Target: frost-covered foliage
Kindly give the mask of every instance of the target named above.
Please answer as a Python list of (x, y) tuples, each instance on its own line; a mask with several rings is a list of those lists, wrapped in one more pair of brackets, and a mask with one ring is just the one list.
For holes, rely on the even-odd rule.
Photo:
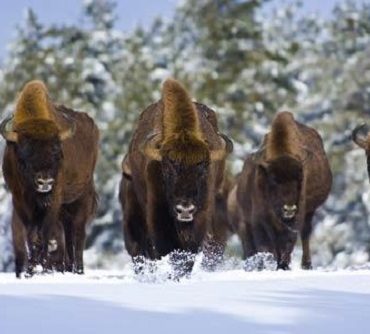
[[(367, 263), (370, 252), (370, 192), (364, 152), (351, 144), (350, 133), (357, 123), (367, 119), (370, 113), (370, 5), (347, 1), (338, 4), (330, 17), (306, 16), (297, 3), (257, 0), (182, 0), (173, 18), (166, 20), (159, 18), (145, 27), (139, 27), (128, 34), (115, 29), (117, 15), (114, 2), (109, 0), (87, 0), (82, 3), (83, 23), (59, 26), (42, 24), (32, 10), (28, 11), (0, 71), (0, 107), (4, 115), (13, 111), (16, 95), (26, 81), (37, 78), (45, 81), (54, 100), (76, 109), (88, 112), (97, 122), (101, 132), (101, 150), (96, 173), (96, 181), (100, 199), (98, 216), (89, 230), (87, 261), (92, 267), (108, 267), (111, 262), (119, 263), (115, 254), (122, 254), (121, 213), (117, 197), (120, 177), (120, 164), (139, 114), (146, 106), (159, 98), (161, 82), (170, 75), (182, 80), (197, 100), (206, 103), (218, 113), (221, 129), (233, 138), (236, 148), (230, 159), (230, 169), (234, 175), (239, 171), (246, 153), (257, 147), (277, 110), (288, 109), (295, 113), (297, 119), (318, 129), (323, 137), (334, 175), (334, 184), (330, 198), (316, 216), (312, 243), (313, 261), (316, 266), (345, 267)], [(0, 270), (7, 268), (11, 254), (9, 219), (10, 201), (1, 184), (0, 203)]]

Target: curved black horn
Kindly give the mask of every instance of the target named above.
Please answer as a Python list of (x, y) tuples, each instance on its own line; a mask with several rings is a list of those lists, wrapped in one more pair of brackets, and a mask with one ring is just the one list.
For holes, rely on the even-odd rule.
[(160, 148), (158, 146), (159, 140), (153, 140), (160, 135), (159, 134), (158, 132), (148, 135), (145, 141), (141, 146), (140, 149), (143, 153), (145, 155), (151, 159), (154, 160), (161, 161), (162, 159), (160, 152)]
[(211, 150), (210, 153), (210, 159), (214, 161), (219, 160), (221, 160), (225, 158), (227, 154), (231, 153), (233, 150), (233, 144), (231, 140), (225, 135), (221, 133), (218, 133), (223, 142), (223, 146), (221, 149)]
[(367, 147), (367, 145), (368, 129), (367, 125), (364, 123), (357, 126), (356, 127), (352, 132), (352, 140), (359, 146), (364, 149), (368, 148)]
[(10, 142), (17, 142), (18, 140), (18, 135), (15, 131), (9, 130), (7, 130), (7, 128), (8, 124), (12, 121), (13, 117), (13, 115), (11, 115), (3, 120), (0, 125), (0, 133), (4, 138), (6, 140)]
[(234, 146), (232, 141), (231, 141), (229, 137), (222, 133), (219, 133), (219, 136), (224, 139), (226, 145), (225, 148), (227, 153), (232, 153), (233, 151)]

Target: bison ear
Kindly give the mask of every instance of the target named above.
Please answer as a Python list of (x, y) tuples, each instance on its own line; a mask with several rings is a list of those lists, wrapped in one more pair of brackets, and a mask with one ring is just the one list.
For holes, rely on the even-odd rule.
[(369, 130), (368, 127), (364, 122), (363, 124), (359, 125), (353, 130), (352, 135), (352, 140), (359, 146), (364, 149), (367, 149), (367, 142)]
[(4, 138), (7, 141), (16, 143), (18, 140), (18, 135), (16, 132), (9, 129), (7, 129), (11, 127), (11, 123), (13, 116), (10, 116), (3, 120), (3, 121), (0, 125), (0, 133)]

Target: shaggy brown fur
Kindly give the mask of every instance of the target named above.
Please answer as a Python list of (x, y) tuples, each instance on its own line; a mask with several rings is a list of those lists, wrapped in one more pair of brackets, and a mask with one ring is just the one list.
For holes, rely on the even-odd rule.
[[(14, 208), (12, 221), (13, 243), (15, 252), (16, 274), (18, 278), (28, 261), (28, 274), (33, 274), (34, 266), (40, 263), (47, 269), (54, 267), (63, 272), (65, 263), (67, 270), (83, 273), (82, 255), (85, 239), (85, 226), (93, 217), (96, 207), (96, 196), (93, 177), (97, 156), (99, 132), (93, 121), (87, 114), (74, 111), (63, 106), (50, 105), (45, 86), (39, 82), (31, 82), (25, 86), (20, 95), (13, 121), (13, 129), (17, 135), (8, 136), (9, 131), (2, 127), (2, 134), (7, 140), (3, 161), (3, 172), (6, 183), (12, 194)], [(51, 191), (44, 193), (37, 190), (37, 180), (41, 177), (53, 178), (54, 182)], [(73, 126), (74, 130), (73, 136), (61, 142), (60, 132)], [(26, 253), (26, 242), (31, 253)]]
[(280, 112), (275, 117), (272, 130), (269, 134), (269, 138), (266, 142), (266, 160), (272, 160), (282, 155), (299, 156), (301, 149), (301, 144), (299, 141), (299, 136), (297, 126), (292, 114), (289, 112)]
[(207, 145), (202, 139), (203, 135), (200, 129), (199, 122), (194, 104), (183, 86), (178, 82), (172, 79), (169, 79), (164, 82), (162, 96), (163, 94), (163, 138), (161, 152), (162, 156), (167, 156), (172, 160), (177, 160), (188, 165), (192, 165), (200, 162), (209, 159), (209, 153)]
[(191, 99), (184, 87), (177, 81), (172, 79), (167, 79), (163, 85), (162, 96), (164, 106), (163, 121), (163, 135), (165, 141), (170, 140), (171, 136), (189, 135), (200, 140), (202, 137), (202, 133), (199, 126), (199, 121), (196, 115), (196, 111)]
[[(155, 259), (177, 250), (195, 253), (199, 251), (208, 234), (212, 240), (216, 238), (214, 232), (215, 196), (223, 181), (225, 158), (228, 152), (225, 148), (225, 141), (229, 142), (228, 138), (221, 138), (218, 132), (215, 112), (203, 105), (191, 102), (189, 95), (179, 83), (171, 79), (164, 83), (162, 100), (150, 106), (142, 112), (130, 144), (129, 151), (123, 162), (123, 173), (120, 190), (120, 199), (124, 215), (124, 235), (126, 248), (133, 259), (142, 256)], [(181, 204), (185, 206), (194, 205), (196, 211), (191, 221), (179, 221), (175, 208)], [(219, 160), (212, 160), (211, 157), (216, 150), (222, 153)], [(192, 265), (186, 267), (190, 269)]]
[(18, 130), (18, 124), (28, 120), (36, 118), (46, 120), (54, 120), (51, 101), (49, 99), (47, 89), (43, 82), (35, 80), (30, 82), (26, 84), (19, 96), (16, 107), (16, 112), (14, 113), (13, 126), (13, 130)]
[(16, 125), (18, 126), (12, 126), (18, 134), (40, 140), (46, 140), (58, 136), (60, 131), (58, 127), (54, 121), (43, 119), (39, 119), (35, 118), (37, 119), (32, 119), (21, 122)]
[(291, 113), (284, 112), (277, 115), (272, 123), (271, 132), (266, 135), (262, 146), (259, 151), (247, 157), (241, 174), (238, 178), (236, 186), (230, 193), (228, 201), (228, 215), (242, 241), (245, 258), (253, 255), (257, 252), (267, 251), (273, 253), (278, 263), (278, 268), (288, 269), (292, 250), (296, 242), (297, 234), (300, 233), (303, 249), (302, 266), (305, 270), (311, 268), (311, 261), (309, 247), (309, 238), (312, 228), (312, 218), (317, 208), (324, 203), (329, 193), (332, 182), (332, 177), (330, 169), (320, 136), (315, 130), (295, 121)]

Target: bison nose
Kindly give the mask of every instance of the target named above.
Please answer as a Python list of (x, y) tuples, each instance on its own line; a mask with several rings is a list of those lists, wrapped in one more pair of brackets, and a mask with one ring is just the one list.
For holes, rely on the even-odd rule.
[(37, 192), (44, 193), (50, 192), (52, 190), (54, 183), (54, 178), (39, 174), (39, 175), (36, 176), (35, 180), (36, 188)]
[(177, 220), (184, 222), (189, 222), (193, 220), (194, 218), (194, 214), (196, 210), (196, 207), (192, 204), (177, 204), (175, 207), (175, 211), (177, 216)]
[(283, 214), (284, 218), (288, 219), (292, 219), (296, 214), (297, 210), (297, 205), (293, 204), (295, 205), (284, 205), (283, 208)]

